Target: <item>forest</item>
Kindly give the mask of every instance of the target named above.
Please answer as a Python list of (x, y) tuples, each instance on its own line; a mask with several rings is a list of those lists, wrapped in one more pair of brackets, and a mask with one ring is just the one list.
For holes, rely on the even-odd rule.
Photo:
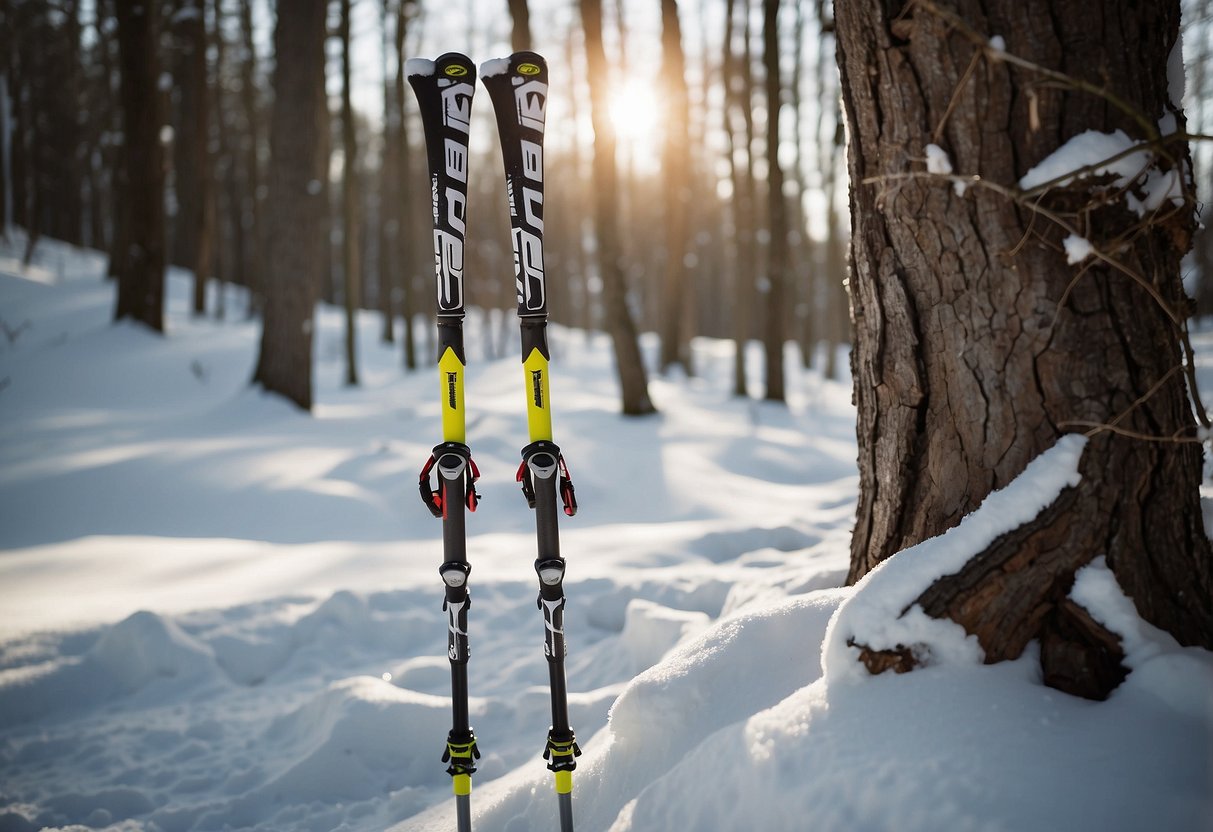
[[(0, 24), (0, 607), (0, 829), (210, 830), (565, 829), (627, 830), (1061, 828), (1204, 830), (1211, 816), (1213, 658), (1213, 328), (1213, 222), (1213, 0), (142, 0), (3, 0)], [(541, 304), (524, 309), (536, 265)]]
[[(607, 328), (609, 285), (620, 282), (633, 330), (659, 332), (662, 348), (657, 370), (694, 373), (688, 346), (694, 335), (764, 341), (767, 360), (754, 388), (768, 399), (781, 399), (782, 342), (794, 342), (799, 360), (837, 378), (838, 346), (850, 343), (846, 281), (849, 222), (845, 154), (832, 5), (821, 0), (785, 4), (744, 0), (696, 3), (542, 3), (473, 1), (431, 7), (416, 0), (355, 0), (324, 4), (324, 53), (291, 61), (316, 60), (314, 87), (322, 102), (316, 127), (292, 138), (315, 146), (321, 192), (317, 259), (295, 281), (324, 302), (383, 312), (383, 339), (401, 344), (403, 366), (414, 370), (435, 347), (429, 325), (431, 259), (425, 160), (417, 112), (402, 71), (407, 57), (458, 49), (486, 57), (537, 48), (552, 66), (553, 90), (546, 162), (556, 213), (546, 232), (546, 256), (562, 286), (552, 294), (556, 321), (588, 330)], [(28, 229), (31, 250), (42, 235), (111, 252), (111, 276), (121, 276), (132, 227), (163, 239), (162, 261), (195, 272), (197, 315), (258, 315), (273, 269), (271, 228), (282, 208), (270, 189), (275, 53), (273, 8), (253, 0), (183, 0), (155, 5), (125, 54), (121, 45), (121, 18), (137, 6), (103, 0), (21, 0), (5, 6), (0, 48), (6, 105), (3, 223)], [(507, 350), (513, 276), (498, 152), (484, 116), (475, 125), (469, 214), (474, 228), (468, 249), (469, 301), (483, 316), (489, 355)], [(1185, 0), (1184, 22), (1194, 71), (1188, 81), (1188, 121), (1196, 135), (1209, 123), (1209, 3)], [(126, 181), (161, 171), (164, 220), (142, 215), (144, 202), (122, 197)], [(207, 280), (251, 287), (249, 309), (205, 308)], [(618, 219), (617, 251), (605, 251), (590, 207), (599, 196)], [(155, 141), (147, 146), (125, 144), (130, 112), (155, 121)], [(1213, 244), (1202, 228), (1193, 245), (1194, 273), (1213, 265)], [(1192, 150), (1198, 178), (1213, 169), (1205, 142)], [(593, 178), (596, 156), (612, 157), (607, 187)], [(750, 392), (741, 360), (736, 363), (735, 393)], [(1204, 309), (1213, 290), (1198, 282), (1194, 290)], [(357, 384), (358, 359), (348, 355), (348, 379)], [(151, 81), (124, 87), (121, 79), (137, 75)]]
[[(848, 335), (845, 289), (845, 163), (829, 4), (793, 4), (779, 17), (753, 3), (627, 5), (623, 3), (548, 4), (528, 13), (527, 3), (446, 5), (362, 1), (326, 4), (325, 46), (315, 83), (324, 100), (315, 134), (293, 138), (315, 143), (321, 169), (321, 247), (311, 278), (322, 301), (385, 312), (383, 338), (401, 343), (402, 365), (415, 369), (433, 349), (432, 328), (422, 324), (432, 305), (427, 176), (417, 111), (401, 70), (406, 58), (456, 49), (487, 58), (530, 47), (547, 56), (553, 78), (546, 157), (554, 216), (546, 231), (546, 258), (561, 287), (552, 294), (556, 321), (588, 329), (605, 327), (603, 264), (609, 262), (627, 288), (627, 311), (640, 331), (661, 331), (664, 344), (659, 370), (692, 371), (687, 344), (697, 334), (746, 340), (795, 341), (803, 362), (823, 361), (832, 378)], [(31, 248), (41, 234), (112, 252), (111, 273), (118, 276), (131, 227), (155, 223), (122, 197), (124, 106), (157, 121), (156, 147), (131, 149), (136, 176), (163, 170), (163, 261), (199, 274), (198, 315), (256, 315), (268, 276), (274, 218), (270, 141), (275, 56), (270, 10), (255, 2), (168, 3), (155, 10), (131, 58), (147, 65), (126, 67), (119, 39), (125, 4), (21, 2), (8, 5), (3, 28), (11, 118), (11, 162), (5, 220), (29, 229)], [(492, 355), (506, 349), (513, 269), (498, 151), (480, 114), (474, 132), (467, 265), (469, 301), (483, 316)], [(593, 145), (617, 148), (609, 210), (618, 216), (618, 253), (600, 252), (591, 212)], [(252, 309), (204, 308), (203, 284), (211, 279), (252, 287)], [(120, 78), (138, 69), (155, 83), (127, 91)], [(778, 400), (781, 386), (775, 377), (754, 380), (765, 396)], [(744, 396), (748, 384), (739, 361), (735, 389)], [(349, 378), (357, 382), (358, 356), (349, 356)], [(597, 62), (592, 84), (586, 61)]]

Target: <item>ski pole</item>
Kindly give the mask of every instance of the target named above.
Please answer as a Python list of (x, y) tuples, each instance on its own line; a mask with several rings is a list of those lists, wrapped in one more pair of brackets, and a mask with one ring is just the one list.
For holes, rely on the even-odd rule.
[[(460, 53), (446, 53), (435, 60), (409, 59), (405, 69), (421, 110), (432, 184), (441, 414), (443, 442), (434, 447), (419, 476), (420, 495), (435, 517), (442, 518), (444, 559), (439, 571), (445, 587), (444, 608), (448, 625), (448, 657), (451, 669), (452, 723), (442, 760), (452, 778), (459, 832), (471, 832), (471, 778), (480, 755), (469, 718), (467, 669), (469, 654), (468, 623), (470, 565), (466, 553), (465, 511), (476, 511), (478, 496), (474, 484), (480, 475), (466, 443), (463, 324), (464, 315), (463, 254), (466, 224), (468, 137), (476, 71), (470, 59)], [(437, 488), (432, 487), (431, 474), (436, 468)]]
[(529, 504), (535, 511), (538, 555), (534, 565), (539, 581), (538, 606), (543, 612), (545, 631), (544, 649), (549, 671), (552, 721), (543, 755), (554, 775), (562, 832), (573, 832), (572, 777), (580, 751), (569, 721), (565, 670), (564, 589), (565, 560), (560, 555), (557, 505), (558, 493), (566, 515), (574, 516), (577, 506), (572, 481), (559, 447), (553, 442), (548, 374), (550, 352), (547, 341), (548, 310), (543, 259), (543, 144), (549, 73), (544, 59), (536, 53), (524, 51), (481, 64), (481, 76), (494, 107), (502, 149), (510, 207), (517, 296), (530, 443), (522, 449), (522, 462), (516, 475)]

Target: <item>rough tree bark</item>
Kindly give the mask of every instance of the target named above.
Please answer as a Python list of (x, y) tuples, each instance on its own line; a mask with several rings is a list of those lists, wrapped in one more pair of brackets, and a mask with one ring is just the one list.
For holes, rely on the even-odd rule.
[[(858, 414), (860, 499), (852, 549), (852, 582), (886, 557), (954, 526), (992, 491), (1004, 486), (1064, 433), (1095, 426), (1080, 463), (1082, 479), (1031, 523), (995, 541), (958, 573), (940, 578), (918, 601), (930, 615), (954, 619), (979, 638), (989, 662), (1016, 657), (1032, 639), (1040, 639), (1046, 683), (1083, 695), (1102, 698), (1123, 677), (1117, 640), (1066, 598), (1076, 570), (1102, 554), (1143, 617), (1187, 644), (1213, 645), (1213, 561), (1197, 495), (1203, 455), (1195, 442), (1151, 441), (1136, 436), (1193, 438), (1195, 425), (1185, 384), (1178, 322), (1187, 313), (1178, 268), (1194, 228), (1191, 197), (1179, 208), (1168, 202), (1144, 223), (1116, 192), (1103, 200), (1091, 178), (1017, 203), (1016, 184), (1027, 171), (1070, 138), (1089, 129), (1149, 139), (1163, 114), (1173, 113), (1182, 129), (1180, 102), (1168, 100), (1167, 61), (1179, 28), (1179, 1), (923, 0), (911, 3), (857, 0), (836, 6), (839, 59), (851, 139), (853, 305), (857, 338), (852, 358)], [(1069, 265), (1061, 244), (1068, 232), (1033, 207), (1063, 217), (1109, 259)], [(946, 150), (957, 173), (981, 175), (962, 195), (945, 177), (926, 175), (924, 159), (929, 142)], [(1089, 84), (1081, 91), (1001, 58), (1015, 55)], [(1179, 170), (1189, 157), (1185, 141), (1164, 141), (1156, 165)], [(907, 655), (868, 654), (869, 669), (908, 668)], [(1004, 39), (1006, 54), (989, 45), (995, 34)]]
[(591, 119), (594, 131), (594, 148), (592, 173), (598, 265), (603, 286), (604, 328), (611, 334), (622, 398), (622, 412), (626, 415), (643, 415), (656, 411), (648, 395), (646, 373), (640, 352), (635, 324), (627, 305), (625, 278), (620, 259), (621, 248), (616, 197), (615, 135), (608, 111), (607, 96), (610, 81), (602, 38), (602, 0), (578, 0), (584, 32), (591, 103)]
[(135, 4), (116, 3), (121, 70), (121, 93), (124, 131), (121, 168), (124, 232), (119, 239), (124, 247), (119, 260), (118, 283), (114, 320), (130, 318), (159, 332), (163, 330), (165, 252), (164, 159), (160, 135), (162, 125), (158, 51), (159, 11), (155, 3)]
[(273, 83), (275, 96), (271, 118), (266, 293), (259, 357), (253, 380), (267, 390), (281, 395), (308, 411), (312, 403), (312, 328), (323, 257), (328, 250), (323, 215), (322, 165), (328, 160), (321, 152), (321, 130), (328, 127), (323, 98), (326, 0), (295, 0), (289, 11), (281, 8), (274, 32), (275, 65)]

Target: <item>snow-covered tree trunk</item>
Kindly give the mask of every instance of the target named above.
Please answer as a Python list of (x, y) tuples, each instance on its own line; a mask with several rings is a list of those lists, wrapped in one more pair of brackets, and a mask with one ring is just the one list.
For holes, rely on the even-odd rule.
[[(1213, 565), (1198, 496), (1202, 457), (1187, 389), (1181, 326), (1188, 313), (1179, 277), (1179, 260), (1190, 245), (1194, 206), (1182, 112), (1182, 62), (1175, 77), (1179, 0), (1135, 3), (1124, 0), (922, 0), (912, 3), (859, 0), (837, 4), (839, 60), (851, 140), (854, 372), (861, 486), (850, 579), (856, 581), (886, 557), (952, 527), (1066, 432), (1091, 432), (1080, 466), (1082, 479), (1027, 525), (998, 539), (957, 574), (939, 578), (918, 601), (931, 616), (952, 618), (978, 636), (989, 662), (1017, 656), (1031, 640), (1040, 638), (1047, 682), (1074, 692), (1102, 697), (1123, 678), (1116, 639), (1067, 598), (1075, 570), (1103, 554), (1143, 617), (1187, 643), (1213, 646)], [(1151, 146), (1115, 169), (1032, 190), (1028, 172), (1046, 159), (1062, 172), (1102, 160), (1141, 141)], [(911, 654), (886, 652), (864, 656), (872, 670), (913, 666)]]

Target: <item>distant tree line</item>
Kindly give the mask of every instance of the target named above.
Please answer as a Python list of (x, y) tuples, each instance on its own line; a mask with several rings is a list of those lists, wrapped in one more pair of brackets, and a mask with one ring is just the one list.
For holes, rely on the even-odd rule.
[[(194, 313), (223, 316), (225, 293), (206, 289), (225, 282), (249, 288), (246, 315), (266, 315), (275, 286), (308, 307), (310, 297), (346, 306), (351, 326), (357, 309), (380, 310), (384, 341), (402, 341), (402, 364), (415, 368), (433, 348), (424, 316), (432, 303), (428, 197), (418, 122), (400, 70), (443, 8), (410, 0), (317, 1), (320, 51), (265, 54), (263, 31), (296, 25), (308, 4), (263, 21), (253, 0), (166, 0), (141, 5), (107, 0), (11, 0), (0, 9), (0, 72), (11, 108), (11, 162), (3, 172), (11, 206), (3, 220), (26, 228), (31, 249), (42, 234), (111, 252), (111, 275), (131, 287), (116, 311), (160, 328), (160, 315), (145, 308), (148, 277), (170, 263), (195, 273)], [(533, 43), (526, 0), (506, 0), (499, 23), (509, 22), (511, 48), (527, 43), (545, 52), (553, 69), (553, 92), (573, 118), (549, 126), (547, 253), (556, 321), (611, 333), (620, 360), (625, 412), (650, 410), (636, 332), (657, 331), (663, 344), (655, 369), (695, 372), (689, 343), (694, 335), (765, 341), (768, 370), (759, 389), (769, 399), (783, 399), (783, 340), (799, 342), (803, 361), (816, 361), (819, 347), (847, 341), (843, 223), (828, 209), (811, 237), (806, 205), (835, 206), (841, 147), (830, 8), (768, 0), (721, 0), (711, 16), (723, 20), (723, 31), (709, 30), (707, 8), (660, 1), (660, 70), (654, 79), (662, 112), (647, 152), (660, 164), (636, 165), (636, 147), (619, 148), (610, 109), (636, 37), (628, 26), (627, 3), (570, 0), (566, 25)], [(485, 352), (495, 356), (507, 348), (513, 289), (505, 203), (492, 150), (473, 161), (468, 300), (483, 313)], [(280, 141), (312, 144), (317, 166), (304, 183), (317, 204), (314, 241), (282, 216), (294, 210), (275, 171), (277, 107), (305, 107), (303, 100), (281, 101), (294, 70), (311, 80), (288, 94), (315, 97), (315, 119)], [(382, 48), (382, 111), (362, 113), (351, 104), (350, 7), (374, 5)], [(315, 243), (316, 259), (283, 283), (275, 283), (275, 268)], [(739, 396), (750, 392), (740, 349), (734, 385)], [(357, 383), (357, 360), (350, 335), (347, 381)], [(282, 363), (310, 373), (310, 356), (292, 356)], [(836, 349), (823, 350), (826, 372), (836, 375)], [(311, 401), (302, 388), (288, 395), (306, 408)], [(148, 202), (159, 189), (164, 212)]]
[[(119, 286), (116, 313), (160, 327), (155, 275), (168, 263), (195, 273), (194, 314), (278, 316), (266, 307), (299, 307), (306, 315), (280, 325), (308, 330), (306, 339), (264, 337), (262, 349), (287, 349), (292, 354), (259, 362), (310, 376), (312, 300), (346, 307), (347, 382), (359, 380), (353, 325), (358, 310), (379, 310), (384, 341), (400, 344), (402, 365), (412, 369), (432, 359), (432, 261), (427, 178), (414, 102), (404, 91), (403, 59), (419, 53), (446, 12), (442, 3), (413, 0), (316, 0), (319, 50), (278, 52), (278, 38), (308, 4), (280, 16), (249, 0), (160, 0), (140, 5), (112, 0), (9, 0), (0, 7), (0, 94), (11, 112), (1, 220), (27, 229), (30, 251), (41, 234), (108, 251)], [(734, 393), (784, 399), (784, 346), (796, 343), (800, 361), (836, 378), (841, 345), (849, 341), (843, 144), (832, 3), (779, 0), (718, 0), (701, 4), (656, 0), (659, 62), (644, 74), (656, 87), (662, 115), (646, 148), (617, 137), (611, 105), (643, 44), (628, 18), (639, 5), (621, 0), (568, 0), (535, 37), (527, 0), (503, 0), (497, 20), (476, 21), (467, 42), (496, 44), (495, 52), (528, 44), (546, 54), (564, 121), (549, 123), (547, 256), (555, 321), (610, 335), (617, 355), (624, 412), (652, 410), (637, 332), (658, 332), (662, 346), (649, 370), (696, 372), (690, 339), (699, 334), (735, 340)], [(473, 158), (469, 198), (468, 301), (480, 317), (484, 354), (501, 355), (511, 345), (512, 258), (495, 146)], [(377, 22), (383, 100), (375, 112), (360, 111), (351, 100), (350, 19), (359, 8)], [(1188, 25), (1205, 35), (1195, 48), (1207, 56), (1211, 0), (1187, 0)], [(223, 282), (248, 287), (246, 310), (225, 309), (226, 293), (206, 290)], [(1198, 124), (1209, 119), (1207, 68), (1193, 74)], [(1213, 267), (1213, 234), (1197, 235), (1194, 260), (1205, 273)], [(765, 371), (751, 379), (742, 346), (762, 342)], [(310, 407), (310, 383), (292, 381), (289, 398)], [(287, 171), (283, 157), (314, 160), (315, 169)], [(1208, 151), (1196, 150), (1197, 175), (1209, 176)], [(301, 177), (302, 196), (285, 187), (283, 176)], [(300, 271), (286, 264), (315, 248)], [(296, 198), (317, 204), (300, 218)], [(1198, 300), (1213, 309), (1206, 279)], [(258, 379), (280, 393), (283, 387), (259, 371)]]

